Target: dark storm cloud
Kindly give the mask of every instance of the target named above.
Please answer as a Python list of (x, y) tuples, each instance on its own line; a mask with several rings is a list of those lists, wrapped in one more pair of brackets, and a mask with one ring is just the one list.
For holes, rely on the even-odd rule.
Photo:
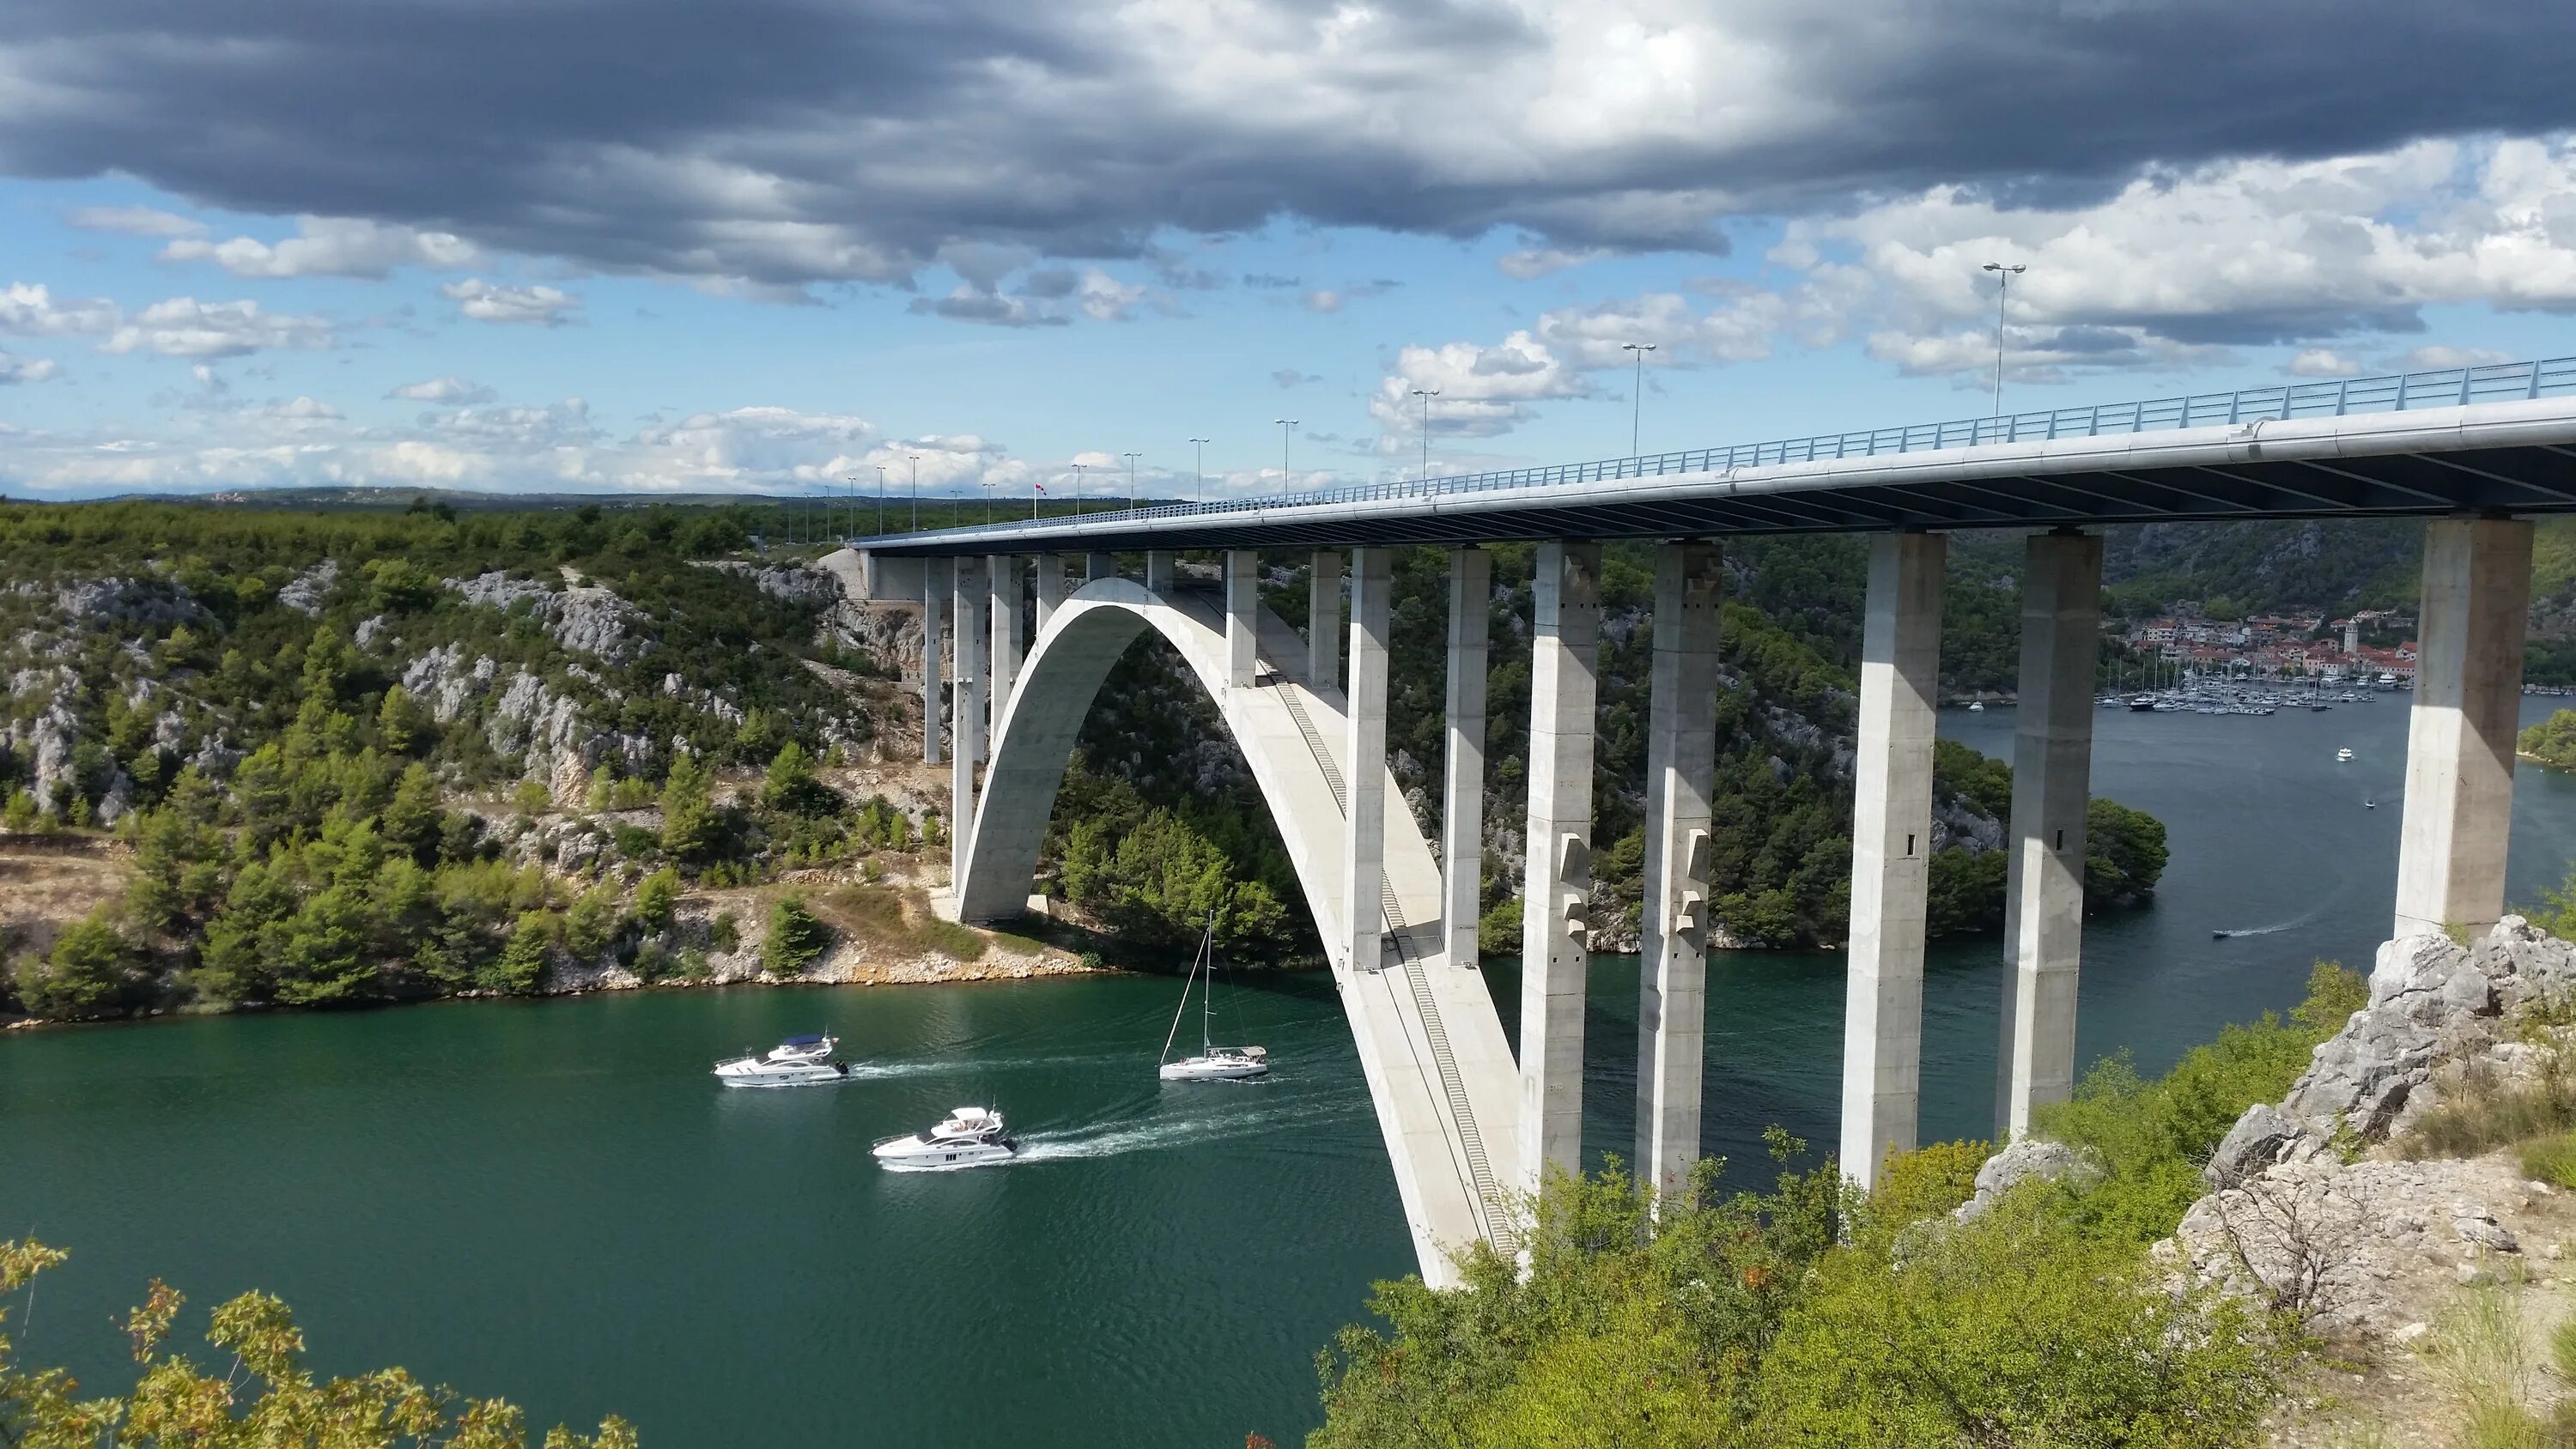
[[(613, 268), (794, 284), (836, 278), (899, 280), (966, 243), (1065, 258), (1156, 257), (1156, 232), (1232, 233), (1277, 217), (1458, 236), (1514, 225), (1559, 248), (1721, 247), (1728, 215), (1836, 209), (1946, 181), (2050, 205), (2103, 192), (2144, 166), (2254, 153), (2299, 158), (2384, 147), (2425, 134), (2545, 132), (2576, 120), (2562, 73), (2576, 46), (2576, 7), (2514, 0), (2303, 0), (2056, 3), (2052, 0), (1761, 0), (1645, 22), (1657, 59), (1612, 48), (1614, 5), (1536, 12), (1394, 0), (1353, 17), (1333, 0), (1294, 0), (1226, 17), (1014, 0), (581, 0), (535, 5), (429, 0), (319, 6), (303, 0), (12, 0), (0, 13), (0, 170), (49, 178), (127, 172), (202, 204), (261, 213), (360, 217), (452, 232), (475, 243)], [(1654, 89), (1673, 56), (1688, 74), (1668, 94)]]

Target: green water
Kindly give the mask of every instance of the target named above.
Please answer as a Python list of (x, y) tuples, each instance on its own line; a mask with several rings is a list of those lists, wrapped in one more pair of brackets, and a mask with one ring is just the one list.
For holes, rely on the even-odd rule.
[[(1312, 1353), (1363, 1310), (1368, 1281), (1412, 1267), (1392, 1182), (1328, 980), (1273, 975), (1225, 998), (1282, 1069), (1261, 1086), (1161, 1086), (1151, 1069), (1174, 1003), (1174, 982), (1131, 977), (934, 988), (745, 990), (176, 1021), (0, 1037), (0, 1234), (34, 1233), (77, 1254), (40, 1289), (26, 1349), (107, 1381), (123, 1356), (110, 1316), (159, 1274), (205, 1304), (257, 1285), (296, 1305), (328, 1370), (401, 1362), (427, 1377), (521, 1401), (540, 1423), (626, 1413), (652, 1445), (1240, 1445), (1247, 1429), (1292, 1444), (1315, 1419)], [(2403, 695), (2367, 706), (2257, 720), (2102, 713), (2096, 787), (2167, 819), (2176, 856), (2156, 905), (2089, 924), (2080, 1031), (2084, 1056), (2127, 1047), (2151, 1070), (2228, 1020), (2289, 1003), (2317, 955), (2362, 963), (2386, 929), (2402, 783)], [(1832, 1139), (1842, 992), (1838, 956), (1741, 953), (1711, 964), (1707, 1147), (1751, 1171), (1765, 1124)], [(1938, 946), (1926, 987), (1926, 1135), (1983, 1135), (1992, 1113), (1997, 945)], [(1029, 1146), (1023, 1161), (976, 1172), (891, 1176), (872, 1167), (865, 1147), (966, 1101), (999, 1105)], [(1596, 962), (1587, 1051), (1590, 1147), (1625, 1151), (1632, 1119), (1635, 964)], [(875, 1075), (832, 1090), (727, 1093), (703, 1074), (720, 1053), (825, 1026)], [(2527, 768), (2519, 776), (2512, 895), (2530, 900), (2576, 856), (2576, 784)], [(2012, 714), (1945, 714), (1944, 732), (2005, 754)], [(1489, 972), (1511, 1023), (1515, 973), (1503, 962)]]

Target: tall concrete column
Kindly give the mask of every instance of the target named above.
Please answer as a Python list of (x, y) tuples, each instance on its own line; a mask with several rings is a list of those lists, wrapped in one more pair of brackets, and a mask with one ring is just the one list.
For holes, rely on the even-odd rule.
[(1088, 552), (1085, 561), (1087, 582), (1118, 577), (1115, 556), (1107, 552)]
[(983, 757), (983, 732), (985, 717), (985, 677), (983, 663), (986, 598), (978, 559), (962, 556), (954, 561), (954, 732), (952, 756), (952, 809), (950, 835), (953, 889), (958, 866), (969, 853), (976, 798), (974, 770)]
[(1257, 627), (1260, 607), (1257, 554), (1253, 549), (1226, 550), (1221, 559), (1226, 614), (1227, 684), (1234, 688), (1250, 687), (1254, 683), (1257, 657)]
[(1582, 1141), (1583, 1018), (1588, 957), (1588, 894), (1599, 623), (1599, 544), (1549, 540), (1538, 544), (1534, 590), (1532, 705), (1528, 768), (1520, 1060), (1522, 1087), (1518, 1154), (1523, 1188), (1535, 1191), (1548, 1169), (1578, 1171)]
[(945, 626), (943, 615), (946, 591), (950, 582), (938, 559), (923, 560), (923, 670), (924, 763), (931, 765), (941, 764), (944, 703), (942, 676)]
[(2440, 933), (2453, 924), (2483, 932), (2502, 913), (2534, 531), (2528, 520), (2464, 518), (2432, 520), (2426, 530), (2419, 654), (2414, 687), (2393, 934)]
[(1482, 832), (1492, 558), (1480, 548), (1451, 550), (1444, 785), (1441, 846), (1444, 924), (1447, 960), (1454, 966), (1477, 970), (1480, 958), (1479, 923), (1481, 902)]
[(1935, 533), (1880, 534), (1872, 541), (1859, 685), (1840, 1161), (1844, 1175), (1874, 1189), (1890, 1151), (1910, 1151), (1917, 1145), (1922, 1007), (1939, 647), (1947, 537)]
[(2058, 531), (2029, 538), (2023, 580), (2022, 636), (2016, 726), (2006, 936), (2008, 953), (1997, 1096), (1997, 1141), (2018, 1138), (2028, 1130), (2033, 1108), (2067, 1099), (2073, 1083), (2091, 744), (2099, 633), (2102, 544), (2100, 537)]
[(1337, 551), (1316, 550), (1311, 557), (1308, 685), (1318, 691), (1337, 688), (1339, 672), (1338, 650), (1341, 613), (1341, 556)]
[(1154, 550), (1147, 553), (1145, 581), (1148, 589), (1160, 594), (1168, 594), (1174, 586), (1176, 571), (1176, 555), (1170, 550)]
[(986, 759), (1000, 736), (1019, 669), (1021, 653), (1020, 624), (1021, 590), (1019, 560), (1014, 555), (988, 555), (990, 656), (988, 674), (988, 725), (985, 736)]
[(1035, 562), (1035, 600), (1032, 642), (1045, 631), (1055, 612), (1063, 603), (1067, 594), (1064, 556), (1048, 552), (1037, 556)]
[(1390, 618), (1391, 552), (1384, 547), (1365, 547), (1353, 550), (1353, 600), (1350, 639), (1351, 670), (1343, 758), (1347, 798), (1343, 824), (1341, 897), (1345, 910), (1344, 956), (1352, 973), (1379, 970), (1383, 960), (1385, 821), (1385, 746)]
[(1704, 1053), (1706, 945), (1709, 910), (1716, 697), (1723, 569), (1721, 549), (1705, 542), (1664, 543), (1658, 550), (1653, 625), (1647, 772), (1646, 860), (1640, 936), (1641, 963), (1635, 1173), (1665, 1195), (1682, 1191), (1699, 1150)]

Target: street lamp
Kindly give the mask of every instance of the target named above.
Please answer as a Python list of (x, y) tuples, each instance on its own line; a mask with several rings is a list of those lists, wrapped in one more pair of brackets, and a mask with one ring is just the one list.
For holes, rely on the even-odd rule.
[(2027, 272), (2027, 264), (2006, 264), (1990, 262), (1983, 265), (1983, 270), (1997, 274), (1999, 283), (1996, 331), (1996, 351), (1997, 355), (1995, 379), (1994, 416), (2000, 418), (2000, 406), (2003, 393), (2005, 350), (2005, 306), (2011, 277)]
[(874, 465), (879, 475), (880, 486), (877, 503), (877, 533), (881, 538), (885, 533), (884, 514), (887, 486), (885, 465)]
[(1204, 445), (1212, 440), (1200, 437), (1194, 437), (1187, 440), (1197, 446), (1195, 497), (1203, 507), (1205, 503), (1204, 478)]
[(1411, 395), (1422, 399), (1422, 477), (1426, 485), (1429, 477), (1428, 462), (1428, 452), (1430, 437), (1429, 410), (1431, 399), (1440, 395), (1440, 390), (1413, 389)]
[(1074, 516), (1078, 519), (1082, 512), (1084, 475), (1085, 465), (1075, 461), (1071, 466), (1076, 477), (1073, 492)]
[(1131, 519), (1137, 515), (1140, 505), (1138, 494), (1137, 471), (1137, 462), (1141, 457), (1141, 453), (1131, 451), (1121, 455), (1129, 461), (1131, 486), (1130, 490), (1129, 511)]
[(1647, 353), (1657, 350), (1657, 344), (1622, 344), (1622, 349), (1636, 355), (1636, 383), (1632, 398), (1632, 434), (1631, 457), (1638, 456), (1642, 398), (1642, 367)]
[(912, 519), (911, 529), (915, 532), (919, 532), (918, 513), (918, 469), (919, 455), (908, 455), (911, 466), (910, 483)]
[(1290, 491), (1289, 445), (1290, 431), (1300, 420), (1288, 419), (1273, 420), (1283, 428), (1283, 492)]

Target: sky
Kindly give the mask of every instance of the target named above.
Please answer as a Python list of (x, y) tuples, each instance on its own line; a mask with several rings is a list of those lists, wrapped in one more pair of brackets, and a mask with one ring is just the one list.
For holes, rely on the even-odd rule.
[(526, 491), (948, 494), (1065, 503), (1075, 491), (1242, 495), (1976, 416), (1996, 406), (1997, 261), (2025, 266), (2002, 301), (2002, 406), (2011, 411), (2576, 353), (2576, 7), (2517, 0), (1814, 0), (1350, 3), (1339, 0), (368, 0), (13, 0), (0, 10), (0, 494), (40, 498), (344, 484)]

